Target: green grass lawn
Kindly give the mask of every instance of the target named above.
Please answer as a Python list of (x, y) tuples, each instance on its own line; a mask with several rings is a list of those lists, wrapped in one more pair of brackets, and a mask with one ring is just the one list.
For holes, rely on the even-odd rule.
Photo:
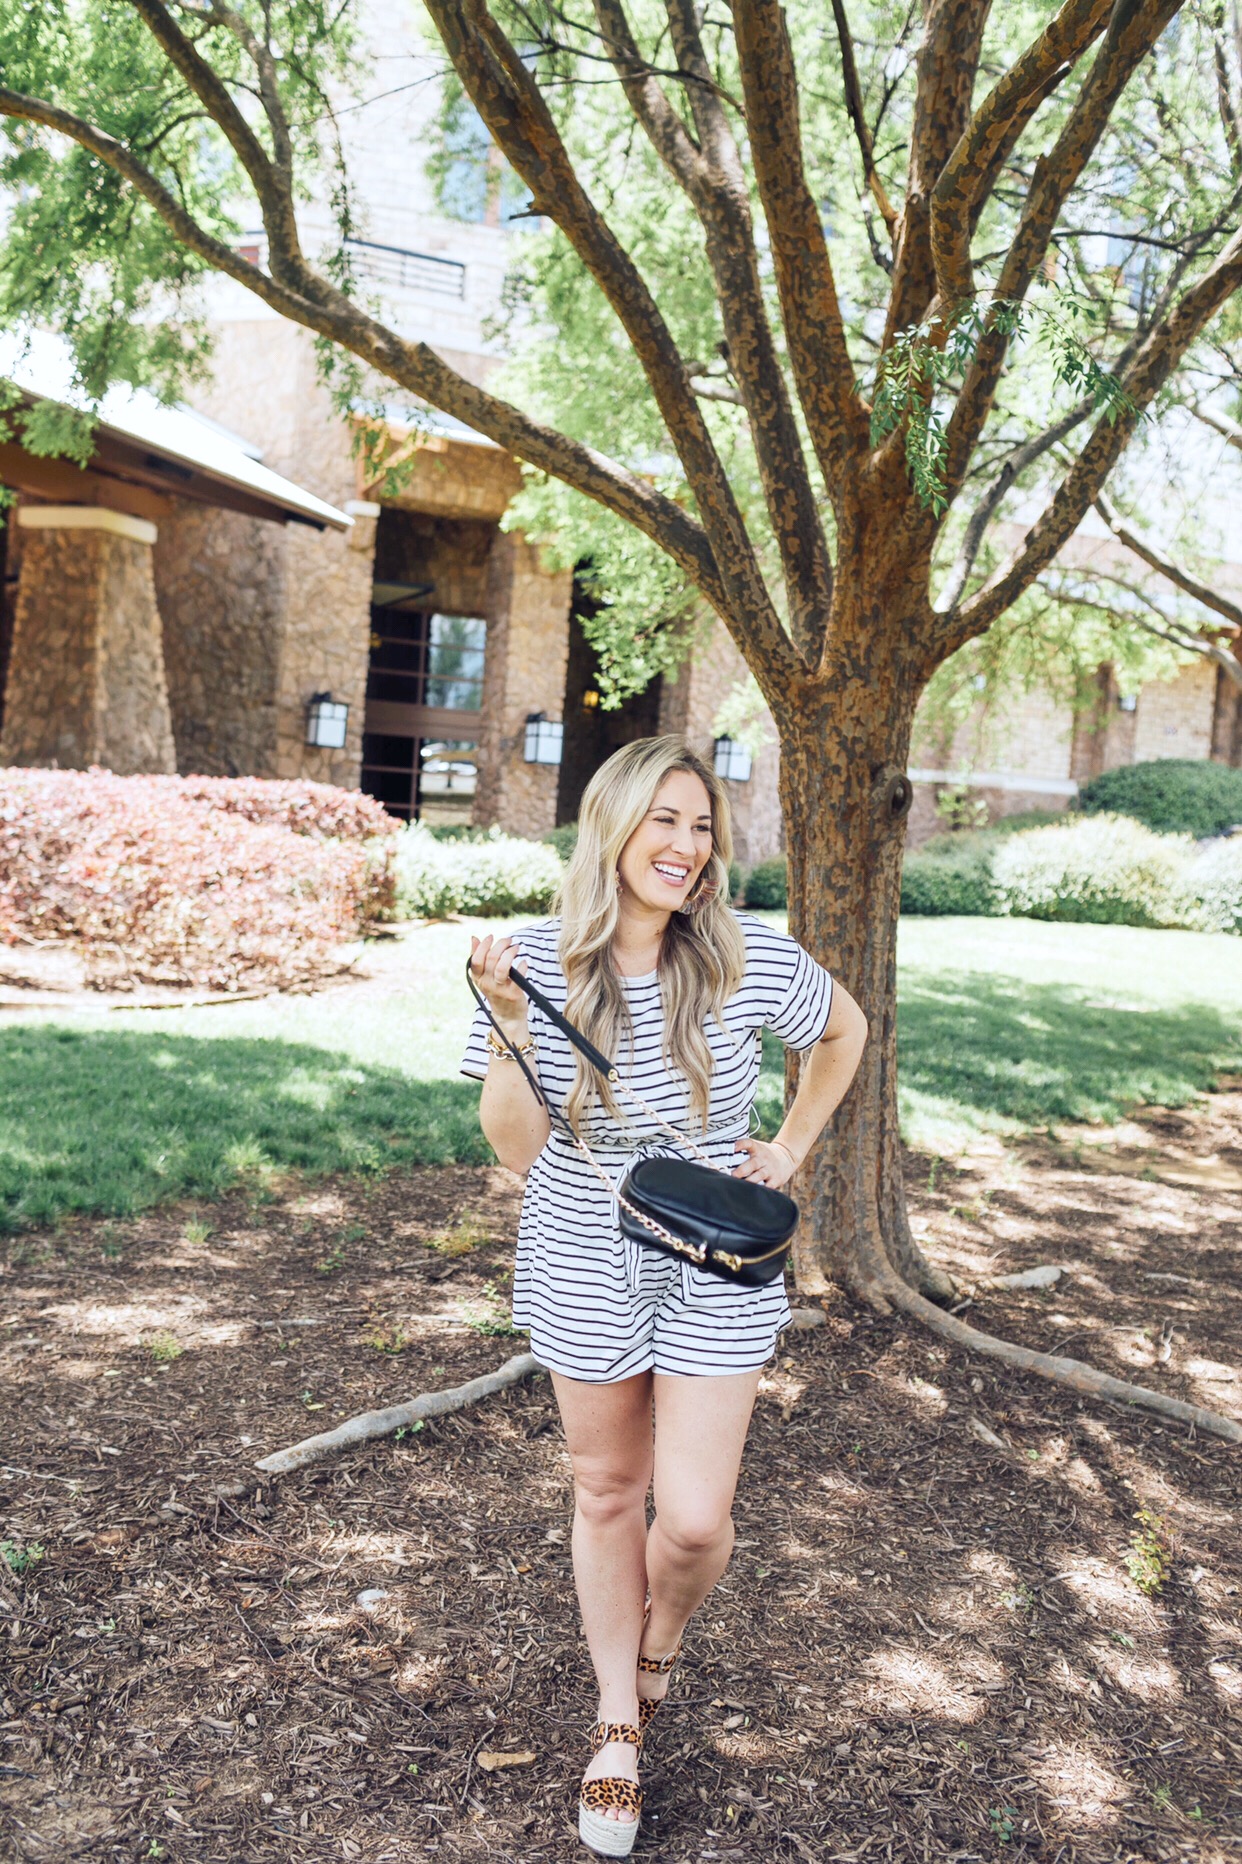
[[(192, 1009), (29, 1015), (0, 1024), (0, 1230), (16, 1230), (76, 1210), (121, 1215), (182, 1195), (204, 1196), (287, 1169), (380, 1171), (397, 1164), (481, 1161), (489, 1155), (474, 1118), (478, 1090), (455, 1072), (472, 1003), (461, 971), (469, 944), (465, 925), (437, 925), (376, 950), (381, 980), (323, 994)], [(1136, 1102), (1182, 1105), (1224, 1071), (1242, 1071), (1242, 943), (1223, 936), (1002, 920), (903, 921), (899, 985), (903, 1122), (912, 1144), (949, 1156), (982, 1130), (1013, 1134), (1062, 1122), (1114, 1118)], [(768, 1122), (780, 1117), (782, 1053), (774, 1041), (766, 1048), (760, 1107)]]

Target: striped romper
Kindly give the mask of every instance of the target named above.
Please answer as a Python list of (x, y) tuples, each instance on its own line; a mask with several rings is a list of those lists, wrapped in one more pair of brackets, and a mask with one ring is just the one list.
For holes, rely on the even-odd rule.
[[(687, 1262), (621, 1238), (615, 1202), (580, 1152), (555, 1129), (527, 1175), (515, 1263), (513, 1317), (541, 1364), (577, 1380), (613, 1383), (647, 1370), (683, 1376), (722, 1375), (758, 1369), (771, 1357), (777, 1335), (790, 1321), (783, 1280), (758, 1289), (733, 1284)], [(770, 1028), (790, 1049), (809, 1049), (825, 1032), (832, 1000), (832, 978), (790, 937), (755, 917), (739, 914), (746, 945), (746, 974), (718, 1023), (705, 1029), (715, 1063), (707, 1133), (689, 1115), (687, 1087), (662, 1057), (663, 1014), (658, 973), (625, 979), (634, 1039), (615, 1058), (625, 1080), (675, 1127), (689, 1132), (712, 1161), (730, 1171), (739, 1161), (735, 1143), (748, 1134), (760, 1067), (761, 1029)], [(641, 1155), (690, 1156), (641, 1111), (624, 1102), (621, 1122), (593, 1106), (583, 1135), (614, 1185)], [(574, 1050), (533, 1004), (529, 1016), (541, 1086), (553, 1104), (563, 1107), (574, 1079)], [(552, 918), (514, 934), (531, 979), (562, 1010), (567, 990), (556, 952), (560, 921)], [(486, 1017), (477, 1009), (461, 1070), (480, 1081), (487, 1074)]]

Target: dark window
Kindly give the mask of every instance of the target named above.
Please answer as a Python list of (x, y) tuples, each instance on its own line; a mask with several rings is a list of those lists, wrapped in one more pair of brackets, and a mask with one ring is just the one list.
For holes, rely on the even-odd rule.
[(417, 739), (409, 737), (364, 733), (361, 786), (364, 792), (378, 799), (390, 813), (408, 821), (413, 814), (417, 803), (415, 775), (417, 760)]
[(374, 700), (474, 711), (481, 708), (487, 624), (480, 619), (377, 605), (372, 607), (372, 628), (367, 697)]

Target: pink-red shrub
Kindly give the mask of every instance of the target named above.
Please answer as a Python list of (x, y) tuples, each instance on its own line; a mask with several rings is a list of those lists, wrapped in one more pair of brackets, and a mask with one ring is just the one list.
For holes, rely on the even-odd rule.
[(306, 780), (194, 777), (154, 777), (147, 781), (174, 786), (180, 794), (241, 816), (254, 823), (274, 823), (311, 837), (361, 841), (395, 834), (402, 825), (373, 798), (361, 792)]
[(0, 774), (0, 940), (63, 939), (82, 951), (90, 980), (97, 985), (186, 984), (222, 990), (304, 984), (333, 966), (335, 949), (384, 903), (390, 860), (376, 861), (359, 840), (324, 840), (289, 828), (287, 815), (256, 821), (171, 777), (119, 777), (110, 773), (1, 769)]

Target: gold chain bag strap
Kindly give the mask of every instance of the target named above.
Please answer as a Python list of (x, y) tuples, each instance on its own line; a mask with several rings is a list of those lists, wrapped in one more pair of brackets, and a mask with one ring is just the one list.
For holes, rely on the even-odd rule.
[(622, 1233), (636, 1241), (683, 1258), (719, 1277), (757, 1287), (782, 1276), (799, 1209), (788, 1195), (751, 1181), (741, 1180), (716, 1165), (700, 1147), (646, 1103), (620, 1075), (614, 1063), (556, 1009), (537, 986), (515, 969), (510, 978), (606, 1080), (700, 1162), (655, 1157), (640, 1161), (617, 1186), (599, 1164), (585, 1141), (550, 1101), (522, 1055), (500, 1027), (477, 984), (470, 960), (465, 969), (472, 994), (554, 1125), (568, 1137), (619, 1206)]

